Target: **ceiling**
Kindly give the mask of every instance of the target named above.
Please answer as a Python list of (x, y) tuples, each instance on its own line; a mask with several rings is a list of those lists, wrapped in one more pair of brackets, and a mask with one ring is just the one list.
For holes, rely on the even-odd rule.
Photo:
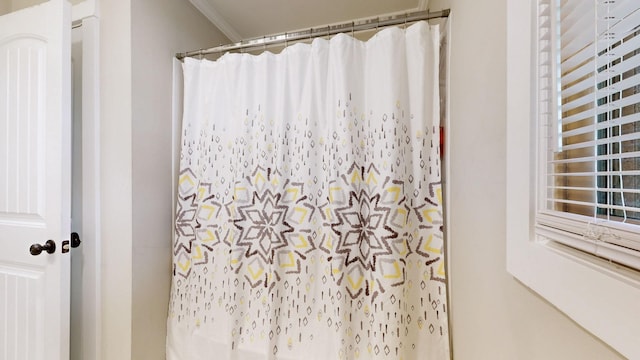
[(403, 13), (427, 9), (428, 0), (314, 0), (237, 0), (233, 1), (225, 0), (189, 0), (197, 8), (233, 42), (237, 42), (241, 40), (290, 31), (306, 29), (319, 26), (396, 13)]

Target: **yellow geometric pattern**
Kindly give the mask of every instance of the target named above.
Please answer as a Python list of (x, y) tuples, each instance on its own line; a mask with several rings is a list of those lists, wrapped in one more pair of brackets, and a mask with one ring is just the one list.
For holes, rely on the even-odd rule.
[(427, 240), (424, 245), (423, 250), (426, 252), (437, 254), (441, 254), (441, 250), (440, 248), (436, 248), (431, 246), (434, 241), (434, 235), (432, 234), (430, 234), (427, 239)]
[(285, 261), (281, 261), (280, 266), (280, 267), (285, 268), (290, 268), (295, 267), (296, 264), (295, 263), (294, 253), (293, 252), (289, 252), (286, 254), (286, 258)]
[(203, 242), (212, 242), (217, 241), (217, 239), (215, 233), (209, 229), (208, 228), (205, 232), (206, 236), (202, 237), (201, 240)]
[(389, 279), (399, 279), (402, 275), (402, 274), (399, 263), (397, 261), (393, 263), (393, 267), (395, 271), (393, 273), (387, 274), (384, 275), (384, 278)]
[(309, 212), (307, 208), (301, 207), (296, 207), (292, 209), (294, 213), (293, 213), (290, 219), (294, 220), (296, 223), (301, 224), (307, 217)]

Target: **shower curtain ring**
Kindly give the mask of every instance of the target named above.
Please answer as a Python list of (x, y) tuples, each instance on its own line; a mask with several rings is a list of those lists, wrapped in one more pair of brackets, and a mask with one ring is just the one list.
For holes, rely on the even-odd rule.
[(356, 22), (352, 21), (351, 32), (351, 36), (354, 37), (355, 27), (355, 23)]

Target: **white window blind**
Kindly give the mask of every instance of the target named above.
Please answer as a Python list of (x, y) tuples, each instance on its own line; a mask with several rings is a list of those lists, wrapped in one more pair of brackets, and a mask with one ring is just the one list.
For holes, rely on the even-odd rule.
[(538, 73), (539, 124), (538, 209), (536, 217), (536, 234), (640, 270), (640, 0), (541, 0), (539, 4)]

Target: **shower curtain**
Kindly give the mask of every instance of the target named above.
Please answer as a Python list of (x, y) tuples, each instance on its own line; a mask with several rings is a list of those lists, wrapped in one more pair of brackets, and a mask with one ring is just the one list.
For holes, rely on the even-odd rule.
[(287, 47), (281, 54), (227, 54), (216, 61), (185, 59), (183, 127), (173, 259), (173, 275), (168, 322), (167, 355), (169, 360), (220, 359), (303, 359), (308, 360), (361, 359), (449, 359), (449, 351), (443, 233), (443, 218), (439, 137), (439, 29), (421, 21), (405, 29), (387, 28), (364, 43), (345, 34)]

